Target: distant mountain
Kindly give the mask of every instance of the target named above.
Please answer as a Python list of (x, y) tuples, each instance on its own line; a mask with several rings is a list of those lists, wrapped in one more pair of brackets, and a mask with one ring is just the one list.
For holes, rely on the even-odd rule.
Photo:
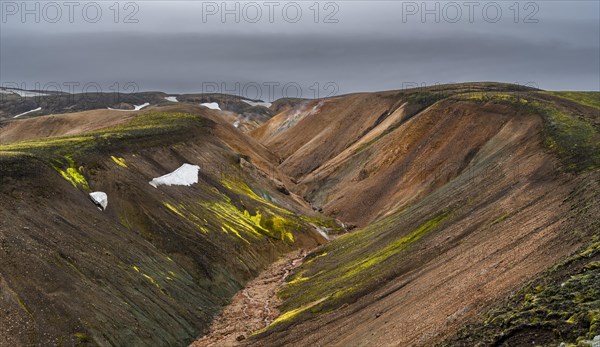
[(150, 106), (159, 106), (177, 103), (198, 104), (217, 103), (222, 111), (229, 111), (223, 115), (233, 123), (237, 121), (239, 125), (244, 131), (253, 129), (271, 117), (273, 113), (269, 108), (270, 104), (255, 100), (249, 100), (241, 97), (223, 94), (167, 94), (160, 92), (121, 93), (81, 93), (75, 94), (39, 91), (29, 91), (17, 89), (0, 88), (0, 119), (27, 118), (43, 115), (69, 113), (108, 108), (130, 111)]

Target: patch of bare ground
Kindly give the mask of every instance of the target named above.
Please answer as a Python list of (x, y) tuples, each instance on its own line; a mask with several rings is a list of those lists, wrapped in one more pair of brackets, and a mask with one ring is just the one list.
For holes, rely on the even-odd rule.
[(208, 334), (191, 344), (191, 347), (232, 346), (238, 346), (251, 334), (268, 326), (280, 313), (278, 309), (280, 301), (277, 295), (278, 289), (285, 283), (285, 279), (293, 269), (300, 265), (307, 252), (306, 250), (296, 250), (286, 255), (273, 264), (234, 296), (231, 302), (217, 318), (213, 321)]

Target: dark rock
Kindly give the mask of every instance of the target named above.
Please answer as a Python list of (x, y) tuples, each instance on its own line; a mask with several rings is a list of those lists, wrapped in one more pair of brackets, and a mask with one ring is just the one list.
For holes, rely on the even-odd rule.
[(277, 186), (276, 189), (280, 192), (286, 195), (290, 195), (290, 193), (288, 189), (287, 189), (283, 183), (279, 182), (277, 182)]

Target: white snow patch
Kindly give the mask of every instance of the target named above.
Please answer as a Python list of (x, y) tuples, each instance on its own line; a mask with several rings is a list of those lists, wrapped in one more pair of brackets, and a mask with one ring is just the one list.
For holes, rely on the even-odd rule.
[(39, 111), (43, 108), (39, 107), (33, 110), (28, 111), (15, 116), (12, 118), (17, 118), (27, 114)]
[(106, 193), (102, 192), (93, 192), (89, 194), (89, 195), (92, 201), (97, 205), (98, 205), (99, 209), (104, 210), (106, 209), (108, 202), (108, 198)]
[(167, 99), (165, 100), (172, 102), (178, 102), (177, 97), (175, 96), (168, 96), (164, 98)]
[(264, 107), (269, 108), (272, 106), (272, 103), (266, 102), (256, 102), (248, 100), (241, 100), (244, 102), (252, 106), (260, 106)]
[(202, 103), (199, 105), (206, 107), (210, 109), (217, 110), (221, 110), (218, 103), (214, 102), (212, 103)]
[(583, 344), (586, 344), (591, 347), (600, 347), (600, 335), (596, 335), (593, 339), (594, 340), (582, 340)]
[(171, 173), (170, 173), (154, 179), (148, 183), (156, 188), (161, 185), (165, 185), (169, 186), (174, 185), (178, 185), (189, 186), (198, 182), (198, 172), (200, 168), (199, 166), (185, 163), (180, 167)]
[(118, 111), (122, 111), (126, 112), (133, 111), (138, 111), (150, 105), (149, 103), (145, 103), (141, 105), (134, 105), (134, 110), (128, 110), (116, 109), (108, 107), (109, 110)]
[(41, 93), (39, 92), (22, 90), (14, 89), (4, 89), (0, 91), (1, 93), (8, 94), (13, 93), (18, 95), (22, 97), (32, 97), (43, 96), (47, 96), (48, 94)]
[(238, 120), (234, 122), (233, 125), (235, 128), (239, 128), (240, 124), (240, 120)]
[(316, 227), (316, 229), (326, 240), (330, 240), (330, 238), (326, 231), (326, 229), (320, 227)]
[(141, 105), (134, 105), (134, 110), (136, 111), (141, 110), (141, 109), (150, 105), (149, 103), (145, 103)]

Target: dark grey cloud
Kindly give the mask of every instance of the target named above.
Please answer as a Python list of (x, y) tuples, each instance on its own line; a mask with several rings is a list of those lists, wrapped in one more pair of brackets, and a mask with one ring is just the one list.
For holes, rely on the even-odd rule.
[[(193, 24), (194, 16), (178, 18), (175, 14), (185, 12), (181, 1), (175, 11), (163, 4), (163, 15), (158, 11), (150, 16), (155, 19), (134, 27), (136, 31), (125, 31), (119, 26), (102, 26), (93, 30), (82, 24), (76, 32), (63, 31), (67, 24), (51, 32), (39, 30), (33, 25), (6, 23), (0, 32), (0, 81), (25, 83), (28, 88), (36, 83), (96, 82), (106, 89), (115, 83), (135, 82), (143, 90), (161, 90), (174, 93), (200, 92), (217, 84), (222, 91), (237, 94), (254, 94), (254, 88), (243, 89), (251, 84), (262, 85), (262, 98), (269, 98), (266, 83), (277, 82), (281, 85), (273, 89), (277, 97), (281, 95), (284, 83), (297, 83), (303, 87), (303, 97), (314, 97), (316, 88), (320, 89), (320, 96), (328, 95), (333, 89), (323, 87), (329, 81), (340, 87), (336, 94), (360, 91), (398, 89), (407, 85), (475, 81), (497, 81), (519, 83), (533, 83), (544, 89), (561, 90), (600, 90), (600, 31), (598, 14), (590, 13), (589, 8), (597, 8), (587, 2), (566, 12), (550, 8), (539, 24), (491, 23), (402, 23), (396, 15), (385, 12), (385, 4), (380, 8), (360, 2), (353, 3), (337, 26), (323, 26), (304, 24), (295, 27), (289, 23), (264, 24), (253, 27), (243, 22), (239, 26), (220, 23), (199, 27)], [(174, 24), (158, 31), (165, 20)], [(293, 87), (287, 93), (295, 94)]]

